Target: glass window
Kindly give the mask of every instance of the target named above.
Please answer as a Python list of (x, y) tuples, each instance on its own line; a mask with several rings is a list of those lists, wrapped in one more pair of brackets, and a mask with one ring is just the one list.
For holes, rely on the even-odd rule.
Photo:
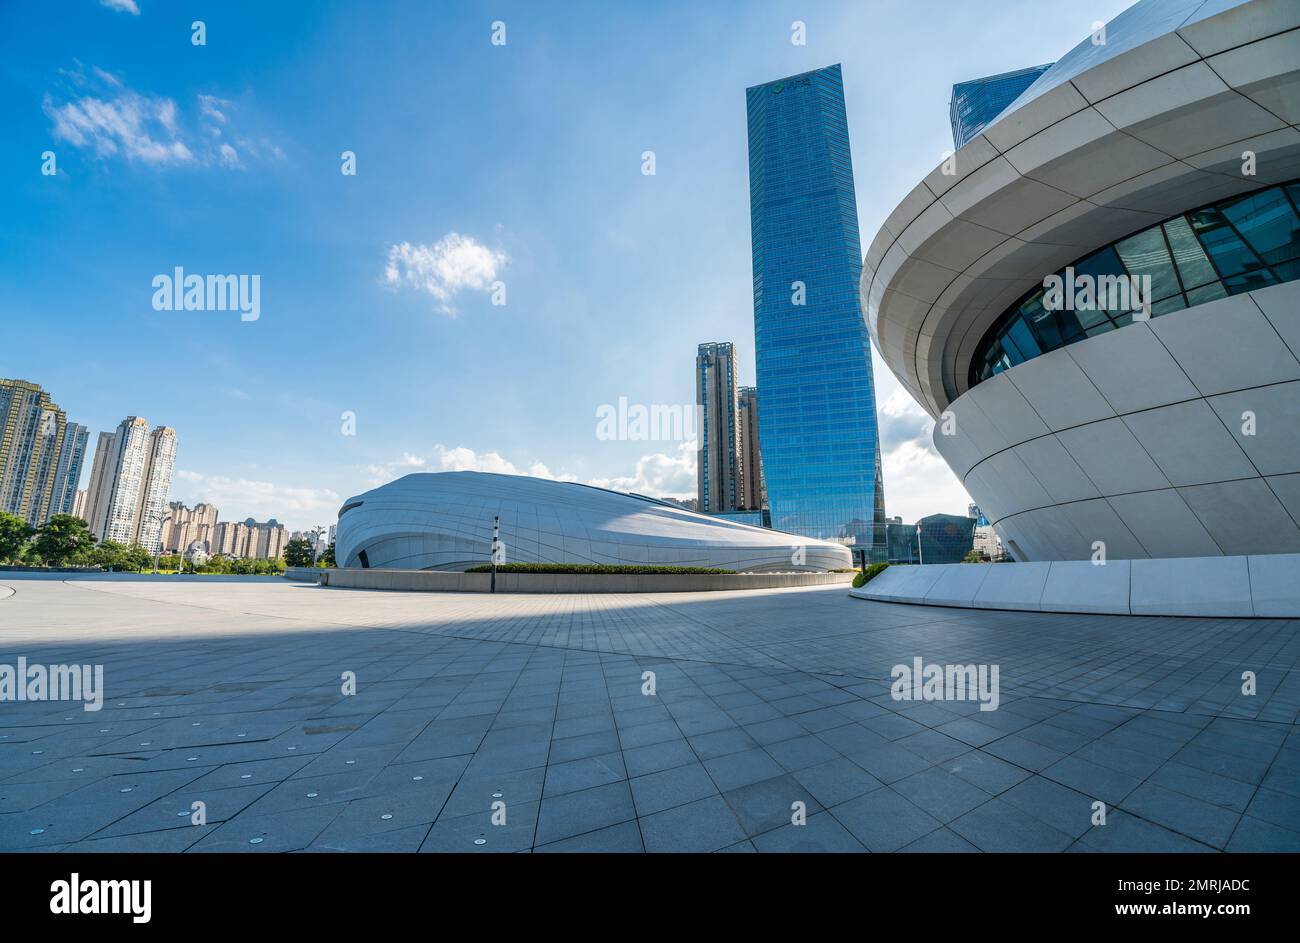
[[(1090, 276), (1096, 285), (1104, 277), (1126, 276), (1127, 273), (1113, 247), (1109, 246), (1074, 264), (1076, 282), (1082, 276)], [(1106, 297), (1096, 298), (1095, 309), (1075, 304), (1075, 313), (1086, 327), (1101, 322), (1100, 312), (1108, 312), (1112, 315), (1120, 312), (1124, 306), (1107, 292)]]
[(1187, 299), (1189, 307), (1222, 298), (1227, 296), (1227, 292), (1222, 283), (1217, 282), (1187, 291)]
[(1223, 209), (1224, 214), (1236, 227), (1241, 236), (1265, 263), (1274, 263), (1300, 257), (1300, 223), (1289, 201), (1279, 188), (1273, 188), (1247, 197)]
[(1277, 279), (1267, 268), (1254, 271), (1231, 277), (1224, 280), (1224, 284), (1230, 294), (1238, 294), (1251, 291), (1277, 283)]
[[(1040, 354), (1132, 323), (1131, 296), (1113, 281), (1117, 277), (1150, 277), (1150, 315), (1159, 316), (1233, 295), (1300, 278), (1300, 182), (1291, 182), (1198, 208), (1141, 231), (1091, 253), (1056, 273), (1064, 282), (1068, 296), (1062, 310), (1047, 311), (1043, 304), (1043, 288), (1036, 288), (991, 325), (976, 350), (968, 377), (972, 385)], [(1081, 278), (1090, 277), (1098, 291), (1091, 305), (1077, 295)], [(1074, 286), (1066, 276), (1066, 269), (1074, 270)]]
[[(1014, 351), (1018, 351), (1021, 359), (1016, 359), (1013, 354), (1012, 359), (1015, 364), (1040, 355), (1043, 351), (1022, 318), (1017, 318), (1009, 327), (1004, 343), (1004, 347), (1010, 355)], [(1008, 346), (1007, 341), (1012, 342)]]
[(1116, 244), (1116, 250), (1130, 275), (1143, 280), (1141, 284), (1145, 287), (1145, 277), (1150, 277), (1150, 301), (1167, 298), (1181, 290), (1161, 229), (1157, 226), (1134, 235)]
[(1182, 295), (1179, 294), (1153, 303), (1151, 307), (1151, 315), (1154, 317), (1174, 311), (1183, 309), (1187, 307), (1187, 303)]
[(1169, 241), (1184, 289), (1188, 289), (1217, 281), (1217, 275), (1186, 219), (1181, 216), (1164, 224), (1164, 229)]
[(1283, 263), (1279, 265), (1273, 266), (1273, 272), (1280, 282), (1285, 282), (1300, 279), (1300, 260), (1294, 260), (1294, 261)]
[(1257, 256), (1242, 241), (1231, 228), (1224, 226), (1197, 232), (1201, 241), (1222, 277), (1226, 278), (1257, 267), (1261, 264)]

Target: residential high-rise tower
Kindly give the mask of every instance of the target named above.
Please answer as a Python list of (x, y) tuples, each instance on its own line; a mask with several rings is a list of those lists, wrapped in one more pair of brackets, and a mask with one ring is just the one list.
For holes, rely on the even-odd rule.
[(697, 488), (698, 508), (701, 513), (716, 513), (734, 510), (743, 506), (741, 453), (737, 409), (736, 359), (734, 345), (729, 342), (699, 344), (697, 352), (696, 369), (697, 404), (700, 408), (699, 451), (697, 465)]
[(67, 432), (66, 415), (39, 385), (24, 380), (0, 379), (0, 510), (16, 515), (31, 525), (39, 527), (61, 508), (59, 469)]
[(764, 485), (758, 426), (759, 408), (758, 388), (751, 386), (739, 387), (737, 402), (738, 424), (740, 432), (740, 442), (742, 477), (742, 506), (747, 509), (759, 510), (768, 506)]
[(161, 426), (150, 432), (145, 418), (133, 416), (122, 420), (115, 433), (101, 433), (94, 458), (87, 504), (92, 532), (101, 540), (110, 540), (125, 544), (138, 543), (151, 553), (160, 549), (160, 535), (173, 473), (176, 444), (176, 430)]

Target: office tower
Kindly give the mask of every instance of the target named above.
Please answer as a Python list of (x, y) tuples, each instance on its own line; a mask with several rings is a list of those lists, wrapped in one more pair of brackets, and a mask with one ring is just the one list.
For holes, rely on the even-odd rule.
[(169, 509), (163, 520), (161, 539), (162, 551), (166, 553), (183, 553), (196, 543), (202, 543), (212, 550), (218, 519), (218, 510), (215, 506), (204, 503), (196, 504), (192, 510), (182, 502), (174, 501), (168, 504)]
[(159, 426), (150, 433), (148, 446), (146, 470), (143, 478), (136, 518), (136, 541), (152, 554), (160, 549), (160, 532), (167, 505), (174, 468), (176, 445), (176, 431), (169, 427)]
[(72, 511), (70, 513), (74, 516), (86, 521), (88, 512), (87, 505), (88, 492), (84, 489), (78, 489), (75, 494)]
[(733, 344), (729, 342), (700, 344), (697, 351), (696, 368), (697, 402), (701, 416), (700, 440), (697, 467), (697, 490), (699, 510), (704, 513), (730, 511), (742, 506), (741, 461), (737, 406), (736, 360)]
[(990, 124), (1053, 64), (1047, 64), (958, 83), (953, 86), (950, 108), (950, 118), (955, 149), (961, 148)]
[(841, 71), (833, 66), (747, 89), (757, 384), (764, 399), (759, 421), (763, 472), (773, 529), (865, 547), (872, 545), (874, 523), (883, 524), (883, 500), (869, 338), (859, 305), (857, 287), (862, 265)]
[(91, 474), (85, 498), (83, 519), (87, 521), (91, 531), (97, 538), (102, 539), (106, 522), (108, 502), (112, 495), (113, 466), (116, 437), (113, 432), (101, 432), (98, 437), (92, 465)]
[(75, 423), (67, 423), (56, 469), (53, 495), (48, 516), (52, 517), (57, 514), (75, 514), (75, 506), (84, 460), (88, 437), (88, 429), (83, 425)]
[(65, 414), (39, 385), (22, 380), (0, 379), (0, 510), (13, 514), (38, 527), (47, 521), (55, 505), (59, 460), (63, 450), (67, 424)]
[(767, 501), (764, 487), (758, 427), (759, 407), (757, 387), (747, 386), (738, 388), (738, 427), (740, 432), (743, 508), (757, 510), (767, 507)]

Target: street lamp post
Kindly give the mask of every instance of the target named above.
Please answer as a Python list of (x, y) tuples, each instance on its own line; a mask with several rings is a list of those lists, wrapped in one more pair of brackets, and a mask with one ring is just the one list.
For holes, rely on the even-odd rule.
[[(164, 522), (171, 519), (171, 513), (164, 516), (160, 516), (158, 520), (158, 529), (156, 551), (155, 549), (153, 568), (153, 575), (158, 575), (159, 560), (162, 547), (162, 526)], [(178, 574), (181, 568), (178, 561)], [(181, 558), (178, 553), (178, 560)]]
[(315, 525), (309, 532), (313, 534), (312, 547), (312, 558), (313, 566), (317, 563), (320, 555), (317, 548), (319, 547), (321, 535), (327, 532), (327, 528), (322, 525)]
[(922, 533), (920, 524), (918, 523), (916, 527), (918, 546), (918, 565), (924, 565), (922, 546)]
[(495, 594), (497, 567), (497, 551), (499, 544), (499, 515), (494, 516), (493, 535), (491, 549), (491, 571), (490, 592)]

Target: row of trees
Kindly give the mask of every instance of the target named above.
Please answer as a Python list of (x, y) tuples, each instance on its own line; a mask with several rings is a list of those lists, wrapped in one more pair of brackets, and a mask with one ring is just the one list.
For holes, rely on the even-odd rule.
[[(70, 515), (55, 515), (39, 530), (12, 514), (0, 512), (0, 562), (33, 566), (83, 566), (124, 571), (142, 572), (153, 565), (154, 557), (137, 542), (127, 546), (111, 540), (97, 541), (84, 520)], [(283, 572), (286, 559), (234, 559), (222, 556), (207, 557), (200, 555), (188, 560), (175, 553), (159, 557), (158, 566), (165, 570), (205, 573), (247, 575), (271, 575)], [(306, 541), (289, 541), (290, 548), (296, 543), (307, 546), (309, 561), (305, 564), (289, 564), (311, 566), (310, 548)], [(333, 544), (321, 560), (328, 556), (332, 566)]]
[[(55, 515), (39, 530), (13, 514), (0, 511), (0, 562), (47, 566), (98, 565), (96, 540), (85, 521), (71, 515)], [(111, 542), (105, 542), (105, 552), (122, 563), (127, 563), (133, 550), (138, 550), (141, 558), (151, 562), (146, 551), (137, 545), (130, 548)]]
[(184, 560), (178, 555), (171, 554), (160, 557), (159, 562), (160, 569), (209, 574), (258, 575), (274, 575), (283, 573), (286, 561), (279, 559), (232, 558), (223, 556), (205, 557), (200, 559)]

